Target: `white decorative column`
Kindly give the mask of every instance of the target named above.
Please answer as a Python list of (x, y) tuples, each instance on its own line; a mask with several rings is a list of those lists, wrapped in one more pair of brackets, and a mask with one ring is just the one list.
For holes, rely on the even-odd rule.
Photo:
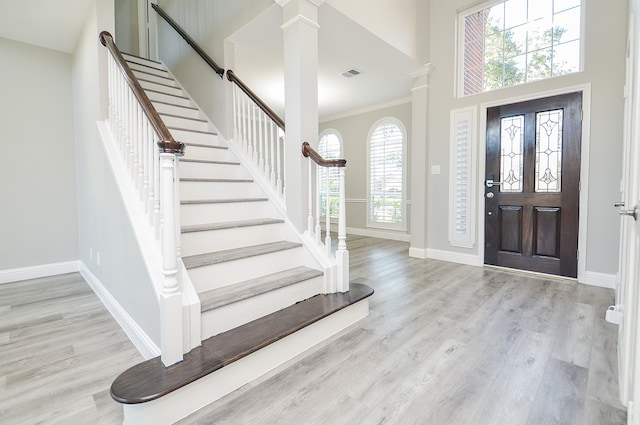
[(286, 123), (285, 144), (285, 182), (287, 215), (296, 228), (302, 233), (306, 228), (308, 178), (305, 159), (301, 153), (302, 142), (307, 141), (313, 148), (317, 148), (318, 122), (318, 8), (325, 0), (275, 0), (283, 9), (284, 66), (285, 86), (285, 119)]
[(176, 174), (175, 153), (161, 153), (160, 158), (162, 197), (162, 229), (161, 242), (164, 282), (160, 301), (161, 311), (161, 360), (165, 366), (170, 366), (183, 360), (183, 335), (182, 312), (182, 295), (177, 277), (177, 243), (175, 217), (176, 207), (175, 186)]
[(412, 97), (412, 121), (411, 158), (411, 230), (409, 256), (423, 259), (427, 258), (427, 196), (429, 172), (428, 167), (428, 150), (429, 88), (429, 77), (433, 70), (432, 64), (426, 64), (409, 75), (413, 78)]

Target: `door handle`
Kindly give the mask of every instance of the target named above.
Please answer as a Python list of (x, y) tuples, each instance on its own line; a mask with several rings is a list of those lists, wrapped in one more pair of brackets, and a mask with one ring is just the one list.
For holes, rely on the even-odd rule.
[(504, 182), (496, 182), (492, 179), (487, 179), (486, 181), (486, 185), (488, 188), (492, 188), (494, 185), (498, 185), (498, 186), (502, 184)]
[(637, 221), (638, 215), (638, 208), (636, 205), (634, 208), (629, 210), (625, 210), (621, 209), (618, 211), (619, 215), (624, 216), (629, 216), (633, 217), (634, 220)]
[(625, 210), (621, 208), (625, 206), (625, 202), (619, 201), (614, 204), (615, 207), (620, 207), (620, 210), (618, 211), (619, 215), (624, 216), (629, 216), (633, 217), (633, 219), (637, 221), (638, 215), (638, 208), (637, 204), (633, 209)]

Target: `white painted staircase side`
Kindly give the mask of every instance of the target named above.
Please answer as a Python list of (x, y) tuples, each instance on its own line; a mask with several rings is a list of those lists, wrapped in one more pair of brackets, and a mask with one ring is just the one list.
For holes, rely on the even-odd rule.
[(322, 268), (304, 247), (300, 238), (273, 204), (239, 158), (235, 156), (225, 140), (219, 137), (215, 128), (170, 73), (160, 64), (129, 55), (124, 55), (133, 71), (175, 139), (186, 144), (185, 154), (179, 164), (180, 219), (182, 229), (181, 254), (186, 268), (201, 301), (201, 338), (205, 338), (233, 328), (321, 293), (324, 278)]

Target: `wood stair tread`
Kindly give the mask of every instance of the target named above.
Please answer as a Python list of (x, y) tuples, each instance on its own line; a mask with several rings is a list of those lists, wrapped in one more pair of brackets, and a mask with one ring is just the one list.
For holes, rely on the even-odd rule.
[(193, 110), (199, 111), (199, 109), (197, 107), (191, 106), (180, 105), (168, 102), (156, 100), (152, 100), (150, 101), (154, 104), (160, 104), (172, 106), (178, 108), (188, 109)]
[(228, 229), (254, 226), (285, 223), (283, 219), (260, 219), (256, 219), (226, 222), (189, 225), (181, 227), (181, 233), (188, 233), (204, 231)]
[(162, 117), (167, 117), (178, 118), (186, 120), (199, 122), (203, 123), (207, 123), (208, 122), (206, 119), (189, 117), (185, 117), (180, 115), (165, 113), (160, 113), (158, 114)]
[(292, 249), (297, 248), (302, 246), (302, 244), (288, 241), (280, 241), (268, 243), (212, 252), (183, 257), (183, 261), (186, 268), (189, 269), (241, 259)]
[(269, 200), (268, 198), (264, 197), (258, 197), (254, 198), (238, 198), (216, 199), (203, 199), (185, 200), (181, 200), (181, 205), (188, 205), (211, 204), (226, 204), (235, 203), (258, 202), (265, 202)]
[(251, 354), (308, 326), (334, 313), (360, 301), (372, 295), (374, 291), (369, 286), (352, 282), (350, 292), (316, 296), (228, 331), (204, 340), (200, 346), (185, 354), (182, 362), (166, 368), (159, 357), (148, 360), (130, 368), (117, 377), (111, 387), (111, 396), (115, 401), (125, 404), (136, 404), (152, 401), (170, 393)]
[(193, 159), (183, 158), (185, 159), (180, 159), (180, 162), (202, 163), (209, 164), (231, 165), (240, 165), (240, 162), (234, 161), (229, 161), (209, 160)]
[(300, 282), (323, 275), (323, 272), (303, 266), (299, 266), (294, 268), (263, 276), (225, 287), (209, 290), (198, 294), (201, 302), (201, 311), (203, 312), (234, 303)]
[(166, 127), (170, 130), (174, 130), (187, 132), (205, 134), (216, 136), (219, 135), (215, 132), (206, 130), (199, 130), (183, 128), (171, 126)]
[(244, 179), (236, 178), (238, 179), (228, 178), (199, 178), (180, 178), (180, 182), (192, 182), (215, 183), (251, 183), (255, 180), (251, 179)]
[(188, 142), (183, 142), (186, 146), (195, 147), (207, 148), (212, 149), (216, 149), (227, 150), (230, 149), (226, 146), (214, 145), (198, 143)]
[(173, 94), (160, 91), (151, 89), (144, 89), (146, 93), (147, 92), (151, 92), (168, 96), (178, 98), (187, 100), (191, 101), (191, 100), (188, 96)]

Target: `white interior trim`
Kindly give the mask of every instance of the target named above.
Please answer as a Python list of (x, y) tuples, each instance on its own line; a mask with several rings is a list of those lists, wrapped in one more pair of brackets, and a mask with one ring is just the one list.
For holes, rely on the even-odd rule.
[(401, 98), (383, 103), (373, 105), (363, 108), (345, 112), (338, 114), (330, 116), (324, 117), (318, 123), (325, 123), (327, 122), (367, 113), (380, 110), (397, 106), (408, 103), (411, 103), (413, 97), (409, 96), (407, 97)]
[(347, 227), (347, 234), (362, 236), (385, 239), (407, 242), (411, 241), (410, 240), (410, 234), (405, 232), (389, 230), (368, 228), (363, 229), (359, 228)]
[(590, 271), (586, 271), (584, 274), (583, 279), (578, 279), (578, 282), (594, 286), (613, 289), (615, 290), (617, 285), (617, 275)]
[(428, 248), (425, 250), (426, 257), (416, 257), (419, 258), (425, 258), (457, 263), (462, 264), (474, 266), (483, 266), (483, 262), (479, 260), (477, 256), (472, 254), (467, 254), (450, 251)]
[[(582, 92), (583, 96), (582, 103), (583, 114), (582, 127), (581, 158), (581, 165), (580, 169), (581, 183), (579, 206), (578, 255), (578, 263), (577, 278), (579, 282), (586, 283), (593, 280), (593, 276), (589, 279), (586, 269), (587, 247), (588, 199), (589, 186), (588, 188), (590, 142), (591, 84), (587, 83), (557, 89), (480, 104), (480, 111), (477, 178), (476, 185), (479, 212), (485, 212), (484, 181), (486, 162), (486, 136), (487, 122), (486, 117), (488, 108), (498, 106), (576, 92)], [(484, 242), (485, 238), (484, 227), (484, 213), (479, 213), (477, 217), (478, 221), (477, 227), (478, 231), (478, 260), (482, 265), (484, 262)]]
[(33, 266), (12, 269), (0, 270), (0, 284), (20, 281), (70, 273), (79, 271), (79, 260)]
[(146, 359), (154, 358), (160, 355), (161, 350), (136, 322), (108, 291), (97, 277), (88, 269), (84, 263), (80, 262), (80, 273), (102, 302), (109, 312), (118, 323), (141, 354)]

